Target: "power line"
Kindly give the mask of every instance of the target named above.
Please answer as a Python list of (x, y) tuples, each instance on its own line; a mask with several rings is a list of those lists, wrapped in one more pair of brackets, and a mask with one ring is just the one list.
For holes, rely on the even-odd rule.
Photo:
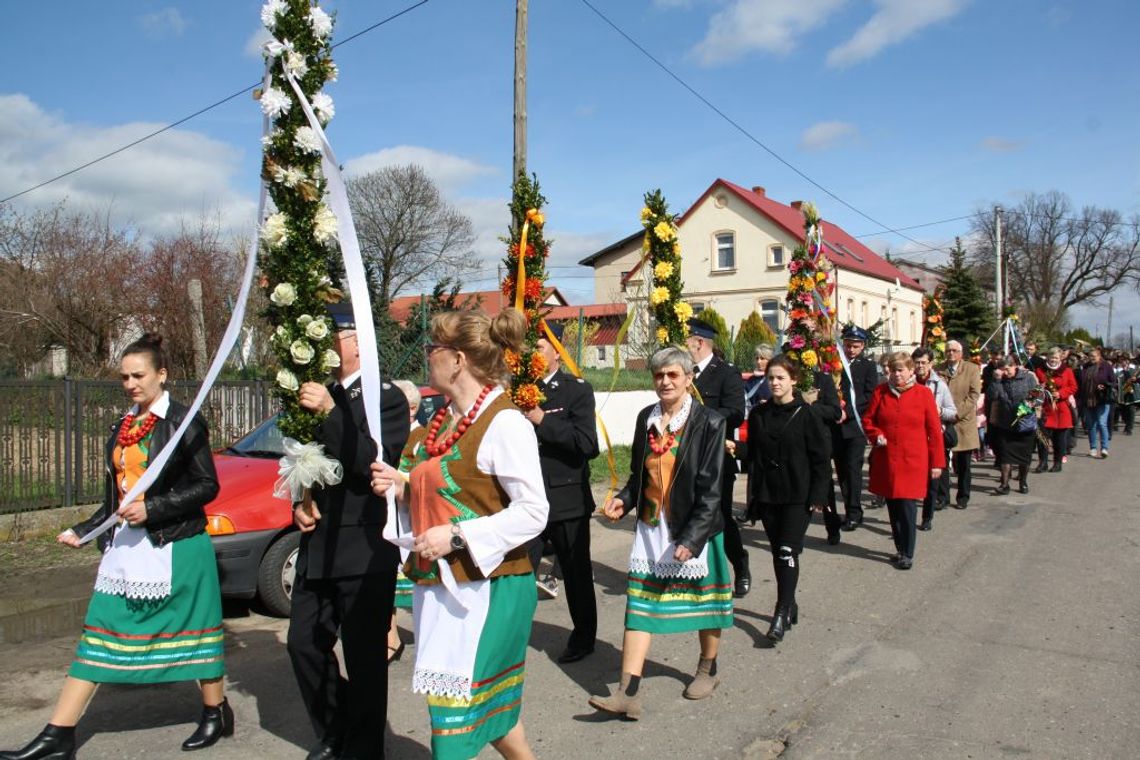
[[(0, 200), (0, 204), (5, 203), (72, 175), (136, 146), (199, 116), (254, 89), (260, 85), (260, 81), (227, 96), (193, 113), (76, 167)], [(388, 17), (330, 46), (334, 49), (376, 29), (427, 3), (430, 0), (419, 0), (419, 1)]]
[(893, 233), (920, 246), (925, 244), (879, 221), (846, 201), (802, 171), (756, 137), (744, 127), (728, 115), (658, 59), (597, 8), (588, 0), (580, 1), (628, 42), (669, 76), (749, 140), (803, 179), (842, 205), (881, 228), (888, 233)]

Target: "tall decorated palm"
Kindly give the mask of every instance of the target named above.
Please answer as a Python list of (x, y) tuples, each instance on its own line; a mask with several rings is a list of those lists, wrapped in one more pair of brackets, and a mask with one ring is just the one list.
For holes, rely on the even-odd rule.
[(681, 277), (681, 248), (677, 235), (676, 216), (670, 212), (660, 189), (645, 193), (640, 219), (645, 232), (642, 245), (643, 261), (648, 261), (652, 276), (648, 299), (655, 326), (654, 336), (658, 345), (683, 345), (688, 335), (688, 320), (693, 314), (692, 307), (681, 299), (683, 284)]
[(922, 344), (934, 353), (936, 363), (944, 360), (947, 339), (944, 322), (944, 314), (942, 300), (943, 287), (938, 286), (931, 295), (923, 297), (923, 306), (924, 318)]
[(814, 371), (830, 372), (837, 384), (844, 369), (835, 342), (835, 309), (832, 301), (835, 288), (832, 263), (824, 256), (822, 227), (815, 205), (806, 202), (801, 209), (804, 218), (805, 242), (795, 248), (789, 264), (789, 283), (786, 298), (787, 311), (789, 320), (783, 350), (790, 360), (798, 364), (802, 370), (796, 387), (802, 392), (809, 392), (815, 388)]

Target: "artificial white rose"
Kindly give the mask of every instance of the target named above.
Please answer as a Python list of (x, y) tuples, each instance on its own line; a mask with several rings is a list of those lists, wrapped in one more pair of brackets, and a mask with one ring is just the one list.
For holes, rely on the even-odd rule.
[(308, 67), (304, 55), (295, 51), (288, 53), (285, 57), (284, 65), (286, 70), (295, 78), (301, 78), (307, 73)]
[(323, 243), (336, 236), (338, 232), (337, 219), (328, 206), (322, 203), (318, 208), (314, 218), (314, 226), (313, 233), (316, 240)]
[(332, 33), (333, 23), (331, 18), (324, 10), (315, 6), (310, 9), (308, 20), (315, 36), (319, 39), (323, 39)]
[(288, 333), (287, 329), (282, 325), (278, 325), (275, 330), (275, 336), (280, 339), (287, 337)]
[(322, 143), (320, 138), (311, 127), (305, 126), (297, 129), (295, 135), (293, 143), (299, 149), (306, 152), (318, 154), (322, 152)]
[(335, 63), (330, 63), (328, 69), (328, 75), (327, 82), (337, 82), (339, 74), (339, 70)]
[(323, 319), (315, 319), (306, 326), (306, 335), (313, 340), (323, 340), (329, 333), (328, 323)]
[(288, 9), (285, 0), (268, 0), (262, 8), (260, 16), (262, 22), (265, 27), (270, 30), (274, 29), (277, 23), (277, 15), (286, 13)]
[(300, 327), (304, 328), (308, 326), (313, 320), (312, 316), (308, 314), (303, 314), (297, 318), (297, 322)]
[(294, 362), (299, 365), (306, 365), (310, 363), (315, 355), (315, 351), (311, 345), (306, 341), (301, 339), (296, 339), (289, 347), (290, 354)]
[(289, 283), (280, 283), (275, 287), (270, 296), (270, 301), (276, 305), (281, 306), (290, 306), (296, 299), (296, 291), (293, 285)]
[(276, 376), (276, 381), (279, 386), (288, 391), (296, 391), (299, 387), (299, 383), (297, 378), (294, 373), (287, 369), (280, 369)]
[(276, 118), (281, 115), (287, 113), (291, 108), (292, 102), (285, 92), (279, 89), (272, 87), (268, 87), (262, 94), (259, 102), (262, 110), (265, 115), (271, 118)]
[(326, 125), (335, 115), (335, 109), (333, 101), (331, 97), (322, 91), (315, 94), (312, 99), (312, 106), (322, 125)]
[(333, 349), (329, 349), (324, 352), (322, 362), (322, 370), (327, 371), (340, 367), (341, 363), (339, 355)]
[(287, 219), (283, 213), (277, 212), (267, 217), (261, 228), (261, 238), (268, 245), (272, 247), (277, 247), (285, 243), (288, 237)]

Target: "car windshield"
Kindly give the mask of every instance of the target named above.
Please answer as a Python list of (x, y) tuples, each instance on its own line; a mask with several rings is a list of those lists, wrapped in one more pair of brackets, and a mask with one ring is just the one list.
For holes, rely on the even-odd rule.
[(274, 415), (261, 423), (252, 431), (232, 444), (225, 452), (242, 456), (272, 458), (279, 458), (284, 455), (282, 434), (277, 425), (278, 415)]

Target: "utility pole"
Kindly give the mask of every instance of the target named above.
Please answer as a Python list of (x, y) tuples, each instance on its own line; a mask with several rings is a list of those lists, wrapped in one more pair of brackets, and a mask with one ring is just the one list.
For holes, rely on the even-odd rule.
[(995, 274), (995, 301), (997, 316), (999, 322), (1003, 317), (1004, 295), (1002, 264), (1001, 217), (1002, 207), (998, 204), (994, 209), (995, 237), (995, 253), (996, 257)]
[(517, 181), (519, 177), (526, 174), (527, 132), (526, 99), (526, 81), (528, 10), (528, 0), (516, 0), (515, 58), (514, 81), (514, 141), (512, 185)]

